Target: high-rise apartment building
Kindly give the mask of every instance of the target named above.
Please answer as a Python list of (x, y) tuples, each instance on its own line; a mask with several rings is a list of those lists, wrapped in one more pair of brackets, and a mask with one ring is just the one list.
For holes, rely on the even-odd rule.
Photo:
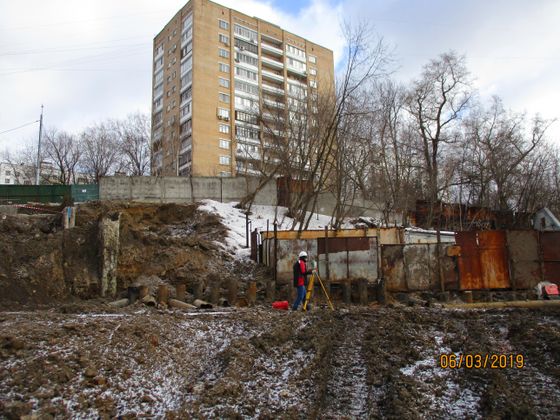
[(332, 51), (284, 30), (274, 24), (244, 14), (207, 0), (191, 0), (183, 7), (154, 39), (152, 113), (152, 175), (234, 176), (239, 173), (250, 173), (255, 159), (263, 152), (263, 121), (257, 115), (281, 114), (292, 102), (305, 97), (318, 97), (316, 92), (334, 90), (334, 68)]

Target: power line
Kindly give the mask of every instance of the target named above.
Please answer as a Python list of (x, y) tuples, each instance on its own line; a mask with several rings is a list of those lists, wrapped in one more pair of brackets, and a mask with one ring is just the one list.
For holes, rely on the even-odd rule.
[(30, 122), (14, 128), (0, 132), (0, 135), (13, 131), (17, 130), (22, 128), (36, 123), (40, 121), (39, 120), (35, 120), (37, 121)]

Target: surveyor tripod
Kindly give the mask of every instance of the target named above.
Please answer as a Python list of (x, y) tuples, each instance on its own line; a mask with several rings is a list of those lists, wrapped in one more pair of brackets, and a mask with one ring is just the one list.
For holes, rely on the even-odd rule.
[(312, 273), (312, 274), (307, 286), (305, 298), (303, 305), (303, 310), (306, 311), (311, 298), (314, 286), (314, 282), (315, 278), (317, 278), (331, 310), (334, 310), (334, 307), (332, 303), (328, 293), (316, 269)]

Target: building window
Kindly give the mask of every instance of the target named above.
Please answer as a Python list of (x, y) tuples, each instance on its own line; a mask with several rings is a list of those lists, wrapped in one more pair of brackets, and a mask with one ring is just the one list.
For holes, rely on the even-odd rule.
[(286, 52), (292, 55), (305, 59), (305, 52), (302, 50), (298, 48), (288, 44), (286, 46)]
[(312, 79), (309, 83), (312, 88), (317, 88), (317, 81), (313, 80)]
[(219, 147), (223, 149), (230, 149), (230, 140), (222, 139), (220, 139), (219, 142)]
[(229, 23), (223, 20), (219, 19), (219, 25), (220, 29), (227, 30), (229, 29)]
[(258, 59), (254, 57), (253, 57), (239, 52), (235, 52), (235, 60), (236, 62), (240, 62), (251, 65), (252, 66), (258, 67)]
[(222, 108), (218, 108), (217, 113), (218, 118), (222, 119), (229, 120), (229, 117), (230, 113), (229, 109)]
[(254, 54), (258, 54), (258, 49), (257, 45), (246, 41), (241, 40), (236, 38), (234, 42), (235, 47), (236, 47), (243, 51), (245, 50), (250, 52)]
[(221, 171), (220, 173), (220, 177), (229, 177), (231, 176), (231, 172), (227, 171)]
[(244, 138), (248, 139), (257, 140), (259, 139), (259, 130), (255, 128), (248, 127), (236, 126), (236, 136), (239, 138)]
[(11, 183), (11, 179), (9, 178), (5, 178), (5, 182), (6, 184), (10, 184)]
[(156, 73), (154, 77), (154, 84), (156, 85), (160, 83), (163, 79), (164, 75), (163, 68), (162, 70)]
[(226, 103), (230, 103), (230, 96), (231, 95), (220, 92), (219, 93), (219, 100), (222, 102)]
[(192, 41), (189, 41), (181, 50), (181, 59), (182, 59), (192, 52)]
[(219, 56), (223, 58), (229, 58), (229, 51), (225, 49), (221, 48), (219, 48)]
[(230, 87), (230, 81), (228, 79), (222, 78), (220, 76), (219, 80), (219, 84), (221, 87), (228, 88)]
[(310, 74), (314, 76), (318, 75), (317, 74), (317, 70), (313, 68), (310, 68), (309, 71)]
[(219, 160), (221, 165), (229, 165), (230, 163), (230, 156), (221, 155)]
[(192, 133), (192, 120), (190, 119), (185, 122), (181, 124), (180, 129), (180, 133), (181, 137), (183, 137), (190, 136)]
[(312, 64), (316, 64), (316, 57), (314, 56), (309, 56), (309, 62), (314, 63)]
[(291, 67), (301, 71), (305, 71), (306, 69), (306, 65), (304, 62), (288, 57), (287, 58), (287, 62), (290, 67), (291, 65)]
[(163, 102), (163, 98), (160, 97), (160, 98), (155, 101), (154, 100), (153, 106), (154, 110), (159, 110), (160, 107), (161, 109)]
[(219, 42), (220, 42), (226, 45), (229, 45), (229, 37), (223, 34), (219, 34)]
[(255, 124), (255, 126), (258, 122), (256, 114), (252, 114), (240, 111), (235, 111), (235, 119), (238, 121), (246, 122), (251, 124)]
[(256, 85), (238, 80), (235, 80), (235, 89), (239, 91), (247, 93), (253, 95), (257, 95), (257, 97), (259, 93), (259, 89)]
[(163, 67), (164, 60), (163, 56), (161, 57), (155, 61), (154, 66), (154, 71), (156, 71)]
[(230, 129), (229, 125), (223, 124), (219, 124), (219, 132), (226, 134), (228, 134), (230, 130)]
[(192, 70), (189, 70), (188, 72), (181, 77), (181, 85), (182, 87), (187, 86), (192, 83)]
[(258, 103), (255, 101), (250, 99), (237, 96), (235, 96), (235, 105), (240, 107), (247, 108), (257, 108), (258, 110)]
[(153, 123), (154, 127), (158, 125), (163, 122), (163, 111), (162, 113), (161, 111), (154, 115), (154, 121)]
[(234, 33), (250, 40), (255, 41), (257, 40), (257, 32), (237, 24), (235, 24), (234, 27)]
[(235, 75), (252, 81), (257, 81), (258, 77), (256, 72), (252, 71), (239, 67), (235, 66)]
[(182, 103), (188, 100), (192, 97), (192, 86), (188, 88), (181, 94), (180, 101), (180, 103)]
[(230, 71), (229, 65), (224, 63), (219, 63), (219, 71), (225, 73), (229, 73)]

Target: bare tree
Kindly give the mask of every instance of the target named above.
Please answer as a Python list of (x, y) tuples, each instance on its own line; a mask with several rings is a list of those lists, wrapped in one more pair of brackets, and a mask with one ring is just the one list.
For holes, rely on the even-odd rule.
[(124, 168), (129, 175), (138, 176), (148, 175), (150, 168), (150, 118), (147, 114), (137, 113), (128, 115), (124, 120), (117, 120), (113, 122), (113, 127), (117, 134), (117, 139), (120, 153), (122, 157)]
[(419, 149), (422, 154), (427, 192), (425, 194), (429, 204), (429, 212), (426, 225), (431, 226), (434, 214), (434, 206), (438, 200), (439, 188), (438, 182), (439, 176), (439, 167), (444, 146), (453, 142), (455, 138), (454, 127), (466, 110), (472, 95), (468, 74), (463, 57), (459, 57), (453, 51), (442, 55), (425, 66), (421, 78), (413, 82), (413, 85), (408, 96), (408, 110), (414, 119), (419, 137)]
[(85, 173), (93, 179), (94, 183), (99, 183), (99, 179), (104, 176), (111, 175), (116, 171), (120, 170), (122, 165), (119, 159), (119, 148), (116, 133), (109, 123), (99, 123), (85, 129), (81, 135), (81, 140), (83, 148), (83, 153), (81, 161), (81, 167)]
[(82, 154), (81, 147), (76, 137), (64, 131), (59, 131), (53, 127), (45, 131), (44, 142), (44, 153), (47, 159), (53, 164), (55, 177), (57, 183), (65, 185), (76, 183), (76, 171)]

